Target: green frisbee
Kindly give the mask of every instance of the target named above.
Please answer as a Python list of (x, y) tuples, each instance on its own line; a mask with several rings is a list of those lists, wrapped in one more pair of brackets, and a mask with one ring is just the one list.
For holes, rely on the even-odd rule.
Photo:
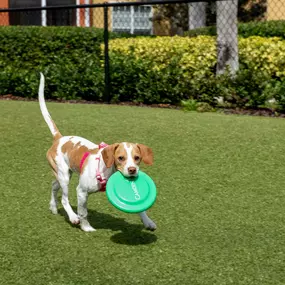
[(108, 199), (113, 206), (122, 211), (129, 213), (137, 213), (142, 212), (146, 210), (152, 206), (156, 199), (156, 187), (154, 181), (145, 173), (139, 170), (137, 177), (127, 178), (122, 175), (120, 171), (116, 171), (109, 179), (106, 186), (106, 192)]

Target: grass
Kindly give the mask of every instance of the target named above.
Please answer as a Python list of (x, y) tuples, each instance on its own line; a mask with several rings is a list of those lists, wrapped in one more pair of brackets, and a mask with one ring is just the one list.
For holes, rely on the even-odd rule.
[[(153, 148), (155, 155), (155, 166), (142, 168), (155, 180), (158, 188), (158, 199), (149, 213), (159, 227), (154, 234), (143, 230), (137, 216), (120, 212), (111, 206), (104, 193), (90, 195), (88, 206), (91, 224), (98, 230), (94, 233), (85, 233), (67, 223), (62, 206), (59, 215), (52, 215), (48, 209), (52, 176), (44, 155), (51, 143), (51, 135), (42, 117), (37, 103), (0, 101), (0, 130), (1, 194), (0, 207), (2, 215), (0, 240), (1, 284), (35, 284), (39, 285), (108, 284), (202, 284), (284, 284), (285, 244), (285, 120), (256, 117), (227, 116), (213, 113), (187, 113), (173, 110), (93, 105), (48, 104), (49, 109), (61, 132), (67, 135), (79, 135), (96, 142), (104, 141), (108, 143), (126, 141), (145, 143)], [(76, 176), (70, 187), (71, 204), (76, 208)]]

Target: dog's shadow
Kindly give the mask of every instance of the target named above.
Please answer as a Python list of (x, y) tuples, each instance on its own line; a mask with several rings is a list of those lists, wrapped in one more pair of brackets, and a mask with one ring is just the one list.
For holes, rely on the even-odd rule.
[[(126, 221), (122, 218), (115, 217), (109, 214), (101, 213), (95, 210), (89, 209), (88, 212), (88, 220), (93, 227), (97, 229), (105, 229), (115, 231), (121, 231), (110, 237), (111, 241), (118, 244), (133, 245), (138, 245), (149, 244), (153, 243), (157, 241), (157, 237), (155, 234), (145, 231), (142, 224), (131, 224)], [(67, 215), (62, 207), (59, 211), (60, 215), (64, 216), (66, 222), (73, 227), (79, 227), (71, 224)]]

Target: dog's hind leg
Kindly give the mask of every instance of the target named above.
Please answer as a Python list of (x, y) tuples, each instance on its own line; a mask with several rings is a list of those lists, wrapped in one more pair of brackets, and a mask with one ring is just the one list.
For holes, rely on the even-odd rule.
[(50, 202), (50, 206), (49, 208), (53, 214), (57, 214), (58, 213), (57, 206), (58, 202), (57, 195), (60, 188), (60, 185), (58, 179), (57, 170), (57, 166), (55, 160), (55, 156), (52, 148), (48, 150), (47, 155), (47, 159), (52, 169), (54, 175), (56, 179), (52, 183), (51, 198)]
[[(60, 189), (60, 185), (57, 179), (52, 182), (51, 200), (50, 201), (50, 209), (53, 214), (57, 214), (58, 212), (57, 207), (58, 203), (58, 199), (57, 194), (58, 196), (58, 192)], [(72, 172), (70, 170), (69, 174), (69, 178), (70, 180), (72, 176)], [(56, 177), (58, 176), (56, 175), (58, 174), (54, 173)]]
[(57, 195), (60, 188), (60, 185), (58, 181), (56, 180), (55, 179), (52, 183), (51, 199), (50, 202), (50, 209), (53, 214), (57, 214), (58, 213), (57, 206), (58, 202)]
[(139, 215), (146, 229), (152, 231), (156, 230), (157, 227), (155, 223), (150, 219), (145, 211), (140, 213), (139, 214)]
[(68, 187), (70, 179), (70, 174), (68, 165), (64, 163), (59, 164), (61, 165), (58, 164), (58, 181), (62, 190), (62, 197), (61, 202), (64, 208), (68, 215), (69, 219), (70, 220), (72, 224), (79, 224), (79, 219), (76, 213), (75, 214), (69, 202), (68, 195)]
[(78, 215), (80, 219), (80, 226), (83, 231), (88, 232), (92, 232), (96, 230), (89, 224), (89, 223), (87, 219), (87, 204), (88, 194), (87, 190), (83, 189), (80, 185), (78, 185), (76, 190), (77, 190), (78, 207), (77, 209)]

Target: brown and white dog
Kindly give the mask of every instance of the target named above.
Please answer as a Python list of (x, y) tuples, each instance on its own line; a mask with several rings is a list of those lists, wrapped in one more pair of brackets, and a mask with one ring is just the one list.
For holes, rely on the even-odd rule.
[[(44, 96), (44, 77), (42, 73), (41, 75), (39, 90), (39, 103), (42, 114), (53, 136), (53, 143), (51, 147), (47, 152), (47, 159), (52, 169), (56, 179), (52, 184), (52, 188), (50, 204), (50, 209), (53, 214), (57, 214), (57, 195), (60, 188), (62, 189), (62, 197), (61, 202), (72, 224), (79, 224), (83, 231), (90, 232), (95, 230), (89, 223), (87, 219), (87, 202), (88, 194), (101, 191), (109, 177), (117, 170), (127, 177), (136, 176), (139, 170), (139, 165), (142, 160), (146, 165), (151, 165), (153, 161), (153, 154), (150, 148), (142, 144), (126, 143), (116, 143), (108, 146), (104, 145), (102, 148), (98, 145), (78, 136), (62, 136), (52, 119), (46, 107)], [(76, 214), (71, 207), (68, 198), (68, 187), (72, 172), (79, 173), (79, 183), (77, 187), (77, 209), (78, 213)], [(150, 230), (155, 230), (157, 225), (147, 216), (146, 211), (139, 214), (145, 227)]]

